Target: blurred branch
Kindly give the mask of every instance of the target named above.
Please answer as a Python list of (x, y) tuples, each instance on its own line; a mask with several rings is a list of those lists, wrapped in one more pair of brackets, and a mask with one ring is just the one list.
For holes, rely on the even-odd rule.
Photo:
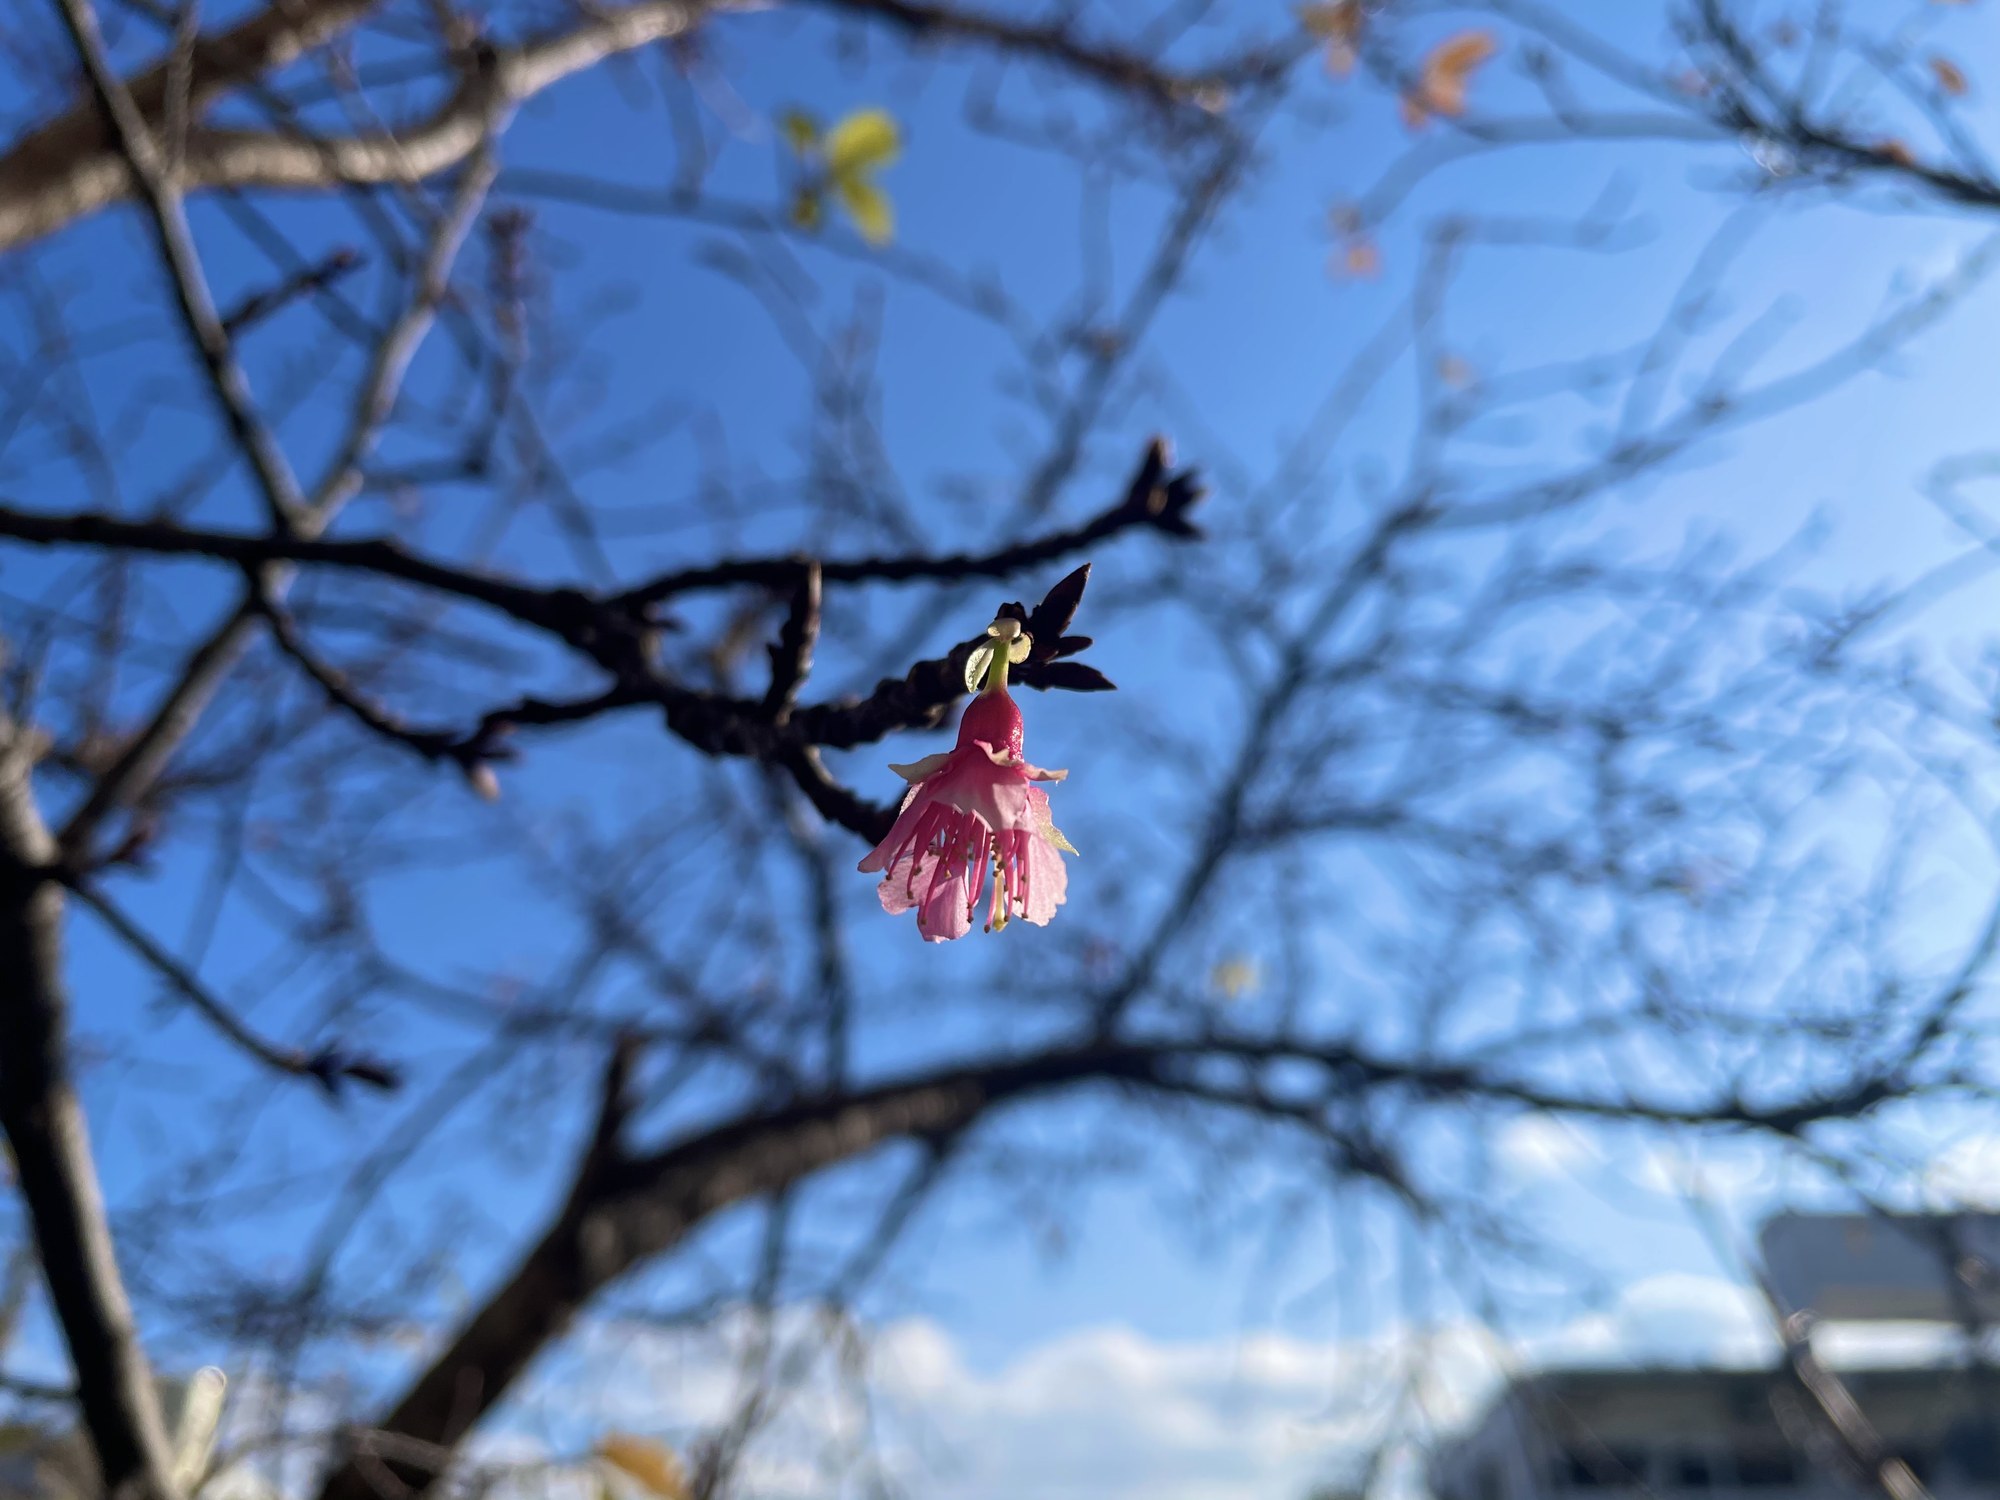
[[(614, 56), (689, 34), (711, 17), (749, 8), (742, 0), (654, 0), (603, 11), (513, 44), (476, 43), (450, 59), (458, 85), (428, 117), (380, 133), (317, 135), (225, 129), (191, 123), (217, 95), (263, 77), (357, 22), (378, 0), (319, 0), (300, 6), (280, 4), (228, 31), (195, 42), (187, 99), (188, 124), (173, 172), (159, 185), (180, 195), (229, 188), (322, 189), (355, 184), (419, 183), (468, 159), (484, 140), (489, 124), (560, 81)], [(1082, 40), (1070, 24), (1022, 22), (986, 11), (897, 0), (810, 0), (823, 8), (887, 23), (921, 41), (963, 43), (1054, 66), (1154, 105), (1210, 105), (1215, 76), (1266, 71), (1270, 62), (1257, 55), (1188, 77), (1135, 52)], [(134, 185), (126, 163), (89, 121), (70, 113), (27, 135), (0, 159), (0, 252), (42, 238), (131, 194)], [(169, 66), (164, 62), (140, 73), (124, 89), (133, 102), (132, 127), (147, 133), (167, 123)]]
[(400, 1071), (384, 1061), (329, 1045), (313, 1052), (273, 1044), (250, 1028), (202, 984), (198, 977), (101, 893), (80, 880), (70, 880), (66, 886), (104, 922), (106, 926), (233, 1046), (262, 1066), (286, 1076), (314, 1081), (330, 1095), (337, 1095), (344, 1082), (351, 1081), (379, 1091), (392, 1091), (400, 1085)]
[(344, 247), (334, 251), (317, 262), (302, 267), (276, 285), (247, 295), (221, 318), (222, 329), (231, 336), (266, 320), (297, 300), (326, 290), (361, 266), (363, 260), (353, 249)]
[[(197, 40), (177, 78), (172, 59), (164, 59), (134, 74), (124, 86), (149, 130), (166, 120), (170, 86), (182, 91), (189, 117), (197, 116), (228, 90), (284, 66), (344, 30), (379, 4), (381, 0), (280, 0), (234, 26)], [(0, 249), (43, 236), (129, 192), (125, 169), (95, 101), (80, 105), (19, 139), (0, 161)]]
[(413, 729), (356, 691), (345, 674), (321, 659), (304, 639), (291, 615), (265, 593), (254, 601), (258, 612), (266, 619), (277, 646), (321, 688), (329, 702), (349, 715), (373, 734), (402, 743), (426, 758), (437, 758), (450, 749), (458, 737), (445, 731)]
[[(1790, 1135), (1820, 1121), (1854, 1119), (1891, 1096), (1881, 1080), (1766, 1107), (1727, 1097), (1699, 1107), (1559, 1093), (1481, 1070), (1388, 1058), (1343, 1044), (1206, 1036), (1182, 1042), (1107, 1040), (989, 1059), (751, 1113), (647, 1153), (622, 1141), (632, 1051), (621, 1046), (601, 1094), (598, 1122), (560, 1214), (515, 1270), (373, 1428), (351, 1435), (353, 1449), (324, 1482), (317, 1500), (370, 1500), (372, 1463), (384, 1463), (415, 1492), (424, 1492), (443, 1472), (465, 1438), (533, 1360), (605, 1285), (678, 1245), (703, 1222), (741, 1203), (783, 1192), (826, 1168), (872, 1154), (891, 1141), (955, 1137), (1005, 1105), (1085, 1086), (1109, 1086), (1195, 1100), (1342, 1140), (1342, 1125), (1362, 1093), (1373, 1090), (1524, 1106), (1553, 1113), (1754, 1128)], [(1315, 1069), (1322, 1091), (1302, 1098), (1299, 1087), (1267, 1088), (1255, 1069)], [(1249, 1066), (1236, 1085), (1217, 1083), (1217, 1063)], [(1342, 1151), (1334, 1158), (1355, 1171), (1373, 1171), (1366, 1157)], [(392, 1454), (429, 1455), (423, 1467)]]
[(782, 725), (788, 718), (811, 667), (813, 651), (820, 631), (823, 571), (817, 562), (809, 559), (793, 565), (795, 574), (787, 616), (778, 641), (771, 648), (771, 675), (763, 706), (775, 724)]
[(24, 1400), (47, 1403), (70, 1403), (77, 1400), (79, 1394), (75, 1388), (26, 1378), (0, 1372), (0, 1393)]
[(305, 508), (304, 497), (275, 437), (258, 412), (229, 335), (217, 312), (183, 212), (173, 164), (162, 152), (149, 123), (106, 59), (90, 0), (56, 0), (64, 23), (130, 178), (148, 210), (148, 220), (159, 255), (168, 272), (183, 327), (200, 356), (214, 396), (232, 434), (256, 476), (275, 529), (289, 531)]
[(1690, 1196), (1689, 1204), (1717, 1256), (1734, 1258), (1746, 1269), (1770, 1315), (1790, 1381), (1810, 1406), (1810, 1427), (1829, 1438), (1849, 1477), (1887, 1500), (1930, 1500), (1931, 1493), (1904, 1460), (1891, 1452), (1844, 1382), (1818, 1358), (1810, 1342), (1814, 1319), (1811, 1311), (1790, 1309), (1757, 1254), (1736, 1243), (1721, 1215), (1709, 1201)]
[[(49, 514), (0, 505), (0, 536), (42, 545), (75, 545), (135, 554), (199, 557), (249, 570), (251, 582), (243, 617), (268, 621), (279, 645), (341, 709), (374, 734), (432, 760), (454, 761), (482, 790), (491, 791), (486, 762), (504, 757), (497, 742), (510, 728), (578, 723), (597, 714), (647, 705), (663, 708), (669, 728), (703, 752), (772, 760), (784, 765), (821, 813), (861, 833), (880, 832), (882, 812), (835, 785), (810, 747), (848, 748), (904, 729), (932, 727), (964, 693), (964, 663), (983, 635), (882, 682), (865, 698), (795, 706), (810, 666), (822, 582), (1003, 576), (1132, 529), (1151, 528), (1180, 539), (1200, 535), (1186, 514), (1204, 495), (1191, 470), (1172, 472), (1164, 441), (1155, 438), (1119, 501), (1082, 526), (986, 554), (873, 558), (842, 563), (770, 559), (718, 565), (615, 594), (530, 584), (475, 567), (447, 563), (412, 552), (393, 537), (333, 540), (309, 534), (257, 534), (204, 529), (169, 520), (132, 521), (95, 512)], [(277, 565), (327, 566), (412, 585), (494, 610), (521, 625), (552, 635), (612, 675), (611, 687), (561, 704), (535, 699), (491, 711), (469, 732), (409, 725), (390, 710), (367, 700), (309, 649), (263, 574)], [(761, 704), (673, 682), (653, 658), (659, 602), (675, 591), (752, 583), (793, 589), (793, 608), (774, 654), (772, 684)], [(1092, 641), (1066, 633), (1089, 571), (1086, 565), (1056, 585), (1034, 614), (1010, 604), (1031, 629), (1031, 655), (1014, 670), (1017, 684), (1047, 690), (1098, 691), (1113, 685), (1095, 669), (1071, 659)]]
[[(437, 218), (401, 311), (375, 343), (340, 446), (324, 477), (311, 491), (308, 509), (292, 529), (300, 536), (318, 536), (359, 489), (362, 464), (377, 441), (409, 367), (445, 296), (452, 264), (483, 203), (494, 173), (490, 154), (482, 152), (454, 185), (447, 211)], [(59, 842), (74, 856), (82, 858), (104, 820), (141, 800), (179, 745), (199, 721), (211, 697), (233, 669), (259, 621), (254, 598), (257, 587), (280, 597), (286, 582), (273, 574), (248, 587), (234, 609), (192, 649), (152, 712), (61, 829)]]
[(68, 996), (63, 981), (61, 887), (45, 876), (58, 851), (34, 804), (31, 778), (36, 746), (33, 738), (0, 712), (0, 973), (7, 976), (6, 1004), (0, 1004), (0, 1118), (53, 1310), (76, 1375), (78, 1401), (107, 1493), (139, 1500), (175, 1500), (165, 1425), (118, 1265), (81, 1106), (69, 1071)]
[(1187, 74), (1167, 70), (1151, 55), (1082, 39), (1075, 21), (1067, 17), (1045, 22), (1017, 20), (998, 7), (987, 9), (921, 3), (917, 0), (804, 0), (823, 9), (885, 21), (920, 43), (948, 42), (989, 48), (999, 55), (1049, 64), (1110, 88), (1163, 106), (1204, 105), (1217, 80), (1256, 71), (1264, 62), (1262, 50)]
[[(650, 626), (650, 606), (680, 591), (743, 584), (788, 588), (799, 574), (797, 559), (752, 559), (677, 573), (628, 591), (600, 595), (569, 587), (542, 587), (422, 556), (392, 537), (341, 539), (218, 531), (165, 520), (134, 521), (94, 512), (45, 513), (0, 504), (0, 536), (40, 545), (72, 545), (167, 556), (196, 556), (247, 567), (281, 563), (327, 566), (404, 582), (489, 607), (525, 625), (563, 635), (625, 632)], [(1165, 478), (1163, 450), (1156, 441), (1123, 499), (1083, 526), (985, 554), (891, 556), (817, 564), (824, 582), (1008, 576), (1135, 528), (1152, 527), (1182, 538), (1200, 535), (1184, 514), (1204, 494), (1188, 470)]]
[[(906, 554), (819, 561), (820, 574), (825, 583), (892, 582), (1006, 577), (1077, 553), (1129, 530), (1149, 527), (1178, 538), (1197, 538), (1201, 533), (1187, 514), (1207, 496), (1194, 469), (1173, 470), (1170, 452), (1163, 438), (1151, 440), (1124, 493), (1112, 505), (1082, 524), (988, 552), (935, 555)], [(798, 566), (792, 559), (735, 559), (665, 574), (629, 590), (616, 602), (647, 605), (685, 592), (742, 585), (787, 587)]]

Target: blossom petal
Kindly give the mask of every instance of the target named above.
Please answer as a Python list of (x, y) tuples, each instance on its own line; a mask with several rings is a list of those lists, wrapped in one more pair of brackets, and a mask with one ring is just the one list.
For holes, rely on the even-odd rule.
[(961, 854), (955, 869), (941, 869), (945, 856), (935, 849), (929, 848), (900, 857), (878, 885), (878, 897), (885, 912), (896, 916), (915, 909), (919, 912), (919, 932), (928, 941), (948, 941), (962, 936), (970, 930), (968, 867)]
[(1034, 831), (1045, 841), (1054, 848), (1073, 855), (1080, 853), (1053, 822), (1048, 795), (1031, 787), (1027, 791), (1029, 820)]
[(1013, 767), (1001, 762), (986, 742), (976, 742), (985, 756), (955, 752), (955, 765), (928, 784), (942, 798), (961, 811), (978, 816), (993, 833), (1028, 826), (1028, 781)]
[(1026, 879), (1024, 883), (1025, 900), (1022, 915), (1029, 923), (1047, 925), (1058, 907), (1066, 901), (1066, 863), (1054, 844), (1045, 838), (1031, 835), (1025, 841)]
[(917, 762), (905, 764), (890, 763), (890, 769), (905, 780), (915, 783), (925, 780), (943, 770), (952, 760), (951, 752), (941, 752), (922, 757)]
[(972, 929), (967, 897), (967, 867), (960, 861), (958, 868), (936, 883), (919, 912), (919, 929), (926, 942), (937, 942), (954, 940), (967, 934)]
[(856, 866), (859, 871), (870, 873), (884, 869), (893, 855), (914, 832), (923, 815), (936, 800), (934, 796), (924, 794), (924, 788), (912, 784), (889, 834)]
[(1021, 772), (1030, 780), (1063, 781), (1068, 775), (1067, 769), (1049, 769), (1036, 766), (1012, 754), (1003, 748), (997, 748), (987, 741), (976, 741), (978, 748), (984, 751), (993, 765)]

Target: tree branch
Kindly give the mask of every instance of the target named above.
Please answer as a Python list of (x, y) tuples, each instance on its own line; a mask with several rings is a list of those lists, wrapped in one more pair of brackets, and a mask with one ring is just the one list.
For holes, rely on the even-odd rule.
[[(487, 125), (559, 81), (611, 57), (690, 32), (710, 16), (748, 7), (748, 0), (643, 0), (510, 45), (478, 44), (458, 57), (459, 85), (430, 115), (390, 131), (330, 137), (193, 126), (166, 185), (182, 195), (220, 189), (309, 190), (351, 185), (422, 182), (467, 160), (485, 137)], [(812, 0), (823, 8), (887, 23), (919, 39), (980, 45), (1066, 70), (1127, 96), (1160, 106), (1204, 107), (1215, 101), (1212, 79), (1245, 71), (1243, 62), (1193, 75), (1169, 72), (1134, 50), (1082, 40), (1067, 24), (1017, 21), (1002, 14), (901, 0)], [(134, 186), (128, 164), (94, 120), (74, 110), (25, 137), (0, 159), (0, 251), (38, 240), (131, 195)], [(187, 111), (191, 122), (221, 94), (266, 75), (360, 20), (379, 0), (320, 0), (298, 5), (282, 3), (194, 47)], [(166, 122), (169, 64), (163, 60), (126, 85), (144, 128), (156, 131)]]
[[(18, 140), (0, 161), (0, 249), (38, 239), (126, 194), (123, 166), (96, 102), (87, 101)], [(182, 76), (188, 115), (194, 117), (229, 89), (283, 67), (342, 31), (375, 7), (380, 0), (280, 0), (239, 24), (196, 41)], [(133, 76), (125, 85), (148, 128), (157, 129), (165, 120), (169, 88), (173, 82), (172, 59), (163, 59)]]
[(776, 725), (787, 721), (810, 669), (821, 625), (823, 573), (818, 562), (808, 559), (794, 565), (794, 579), (786, 620), (777, 642), (771, 648), (771, 674), (763, 706)]
[[(491, 184), (493, 169), (490, 152), (475, 161), (455, 185), (448, 211), (437, 221), (404, 311), (378, 341), (339, 451), (321, 482), (313, 488), (308, 510), (294, 529), (302, 535), (319, 536), (359, 488), (361, 465), (377, 437), (416, 350), (433, 323), (447, 286), (450, 269)], [(210, 697), (232, 670), (257, 623), (253, 588), (190, 654), (169, 691), (61, 830), (60, 843), (71, 855), (83, 856), (104, 820), (142, 797), (205, 709)], [(275, 575), (261, 579), (261, 587), (275, 598), (283, 595), (285, 579)]]
[[(1467, 1066), (1401, 1061), (1340, 1044), (1205, 1037), (1187, 1041), (1104, 1040), (994, 1058), (748, 1114), (645, 1154), (621, 1141), (630, 1051), (623, 1047), (606, 1080), (598, 1121), (561, 1212), (517, 1268), (373, 1428), (351, 1435), (352, 1448), (324, 1482), (317, 1500), (375, 1500), (375, 1471), (383, 1467), (418, 1494), (440, 1478), (468, 1433), (601, 1290), (632, 1269), (676, 1247), (709, 1218), (741, 1204), (782, 1192), (828, 1167), (866, 1157), (891, 1142), (954, 1137), (1006, 1105), (1077, 1087), (1110, 1085), (1196, 1100), (1335, 1135), (1362, 1091), (1380, 1089), (1593, 1116), (1765, 1128), (1793, 1134), (1810, 1122), (1864, 1113), (1888, 1095), (1870, 1083), (1765, 1109), (1724, 1097), (1701, 1109), (1560, 1094)], [(1259, 1086), (1257, 1068), (1304, 1064), (1320, 1070), (1328, 1119), (1319, 1122), (1314, 1109)], [(1215, 1083), (1217, 1060), (1248, 1067), (1251, 1077), (1234, 1092)]]
[[(340, 707), (377, 734), (433, 760), (453, 760), (485, 791), (480, 767), (502, 757), (495, 742), (514, 726), (566, 724), (625, 708), (649, 705), (663, 709), (670, 729), (702, 752), (782, 762), (821, 813), (860, 833), (880, 832), (882, 811), (835, 784), (807, 748), (850, 748), (904, 729), (933, 728), (964, 694), (964, 661), (983, 635), (882, 682), (867, 697), (796, 706), (817, 628), (817, 587), (798, 592), (803, 578), (848, 580), (1000, 576), (1134, 528), (1151, 528), (1181, 539), (1199, 534), (1187, 513), (1205, 494), (1191, 470), (1173, 472), (1164, 442), (1155, 438), (1119, 501), (1083, 525), (985, 554), (873, 558), (827, 564), (758, 558), (669, 576), (636, 590), (604, 594), (568, 587), (534, 585), (416, 554), (391, 537), (333, 540), (310, 534), (252, 534), (191, 527), (174, 521), (133, 521), (96, 512), (46, 514), (0, 504), (0, 538), (167, 556), (199, 557), (249, 570), (253, 582), (244, 613), (271, 620), (279, 643)], [(409, 584), (492, 609), (522, 625), (552, 634), (610, 674), (613, 685), (597, 694), (561, 704), (531, 699), (489, 712), (468, 734), (408, 726), (388, 710), (365, 701), (307, 648), (258, 577), (278, 565), (331, 567)], [(793, 609), (775, 653), (772, 686), (762, 702), (683, 687), (657, 668), (651, 647), (661, 600), (680, 589), (752, 584), (793, 590)], [(1089, 572), (1086, 564), (1053, 587), (1034, 613), (1008, 604), (1029, 625), (1033, 652), (1013, 673), (1017, 684), (1044, 690), (1096, 691), (1113, 686), (1100, 672), (1072, 658), (1092, 641), (1065, 634)]]
[[(1129, 529), (1149, 527), (1180, 539), (1198, 538), (1201, 533), (1189, 514), (1208, 494), (1193, 469), (1173, 470), (1171, 453), (1164, 437), (1151, 440), (1123, 494), (1111, 505), (1082, 524), (984, 553), (878, 555), (867, 558), (824, 560), (819, 564), (824, 583), (893, 582), (1007, 577), (1076, 554)], [(799, 566), (793, 558), (751, 558), (730, 560), (664, 574), (628, 591), (619, 601), (640, 604), (659, 602), (682, 593), (749, 584), (789, 589)]]
[(400, 1071), (382, 1060), (331, 1045), (310, 1052), (273, 1043), (250, 1028), (204, 985), (197, 976), (106, 897), (80, 880), (69, 880), (67, 886), (104, 924), (231, 1044), (264, 1067), (295, 1078), (310, 1078), (333, 1096), (349, 1080), (384, 1092), (400, 1085)]
[(289, 531), (306, 506), (290, 466), (271, 431), (257, 411), (245, 373), (235, 357), (232, 340), (216, 310), (182, 208), (172, 163), (164, 156), (134, 98), (110, 69), (89, 0), (56, 0), (96, 100), (131, 179), (148, 209), (148, 222), (173, 289), (181, 321), (206, 370), (210, 386), (231, 433), (255, 474), (275, 527)]
[(53, 1309), (70, 1354), (78, 1401), (107, 1494), (120, 1500), (175, 1500), (164, 1421), (119, 1270), (83, 1114), (69, 1070), (68, 999), (62, 983), (62, 888), (44, 877), (58, 850), (33, 803), (31, 737), (0, 715), (0, 974), (5, 976), (4, 1002), (0, 1002), (0, 1115)]

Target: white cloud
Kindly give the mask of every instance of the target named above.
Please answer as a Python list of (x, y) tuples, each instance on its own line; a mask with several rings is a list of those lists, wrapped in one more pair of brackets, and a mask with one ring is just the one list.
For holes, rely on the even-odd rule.
[[(1429, 1421), (1445, 1430), (1470, 1420), (1511, 1368), (1655, 1361), (1741, 1364), (1767, 1360), (1774, 1350), (1767, 1318), (1755, 1295), (1718, 1277), (1669, 1273), (1634, 1282), (1608, 1308), (1505, 1346), (1476, 1324), (1451, 1324), (1419, 1336), (1402, 1329), (1356, 1340), (1312, 1339), (1265, 1330), (1199, 1340), (1157, 1339), (1127, 1327), (1099, 1326), (1063, 1331), (988, 1369), (973, 1364), (945, 1326), (926, 1318), (905, 1319), (865, 1332), (866, 1405), (837, 1376), (841, 1344), (815, 1358), (794, 1399), (759, 1441), (751, 1489), (762, 1500), (821, 1500), (848, 1492), (838, 1479), (870, 1452), (913, 1493), (946, 1500), (1218, 1500), (1246, 1495), (1301, 1500), (1379, 1439), (1413, 1371)], [(577, 1358), (539, 1402), (551, 1450), (577, 1452), (608, 1429), (642, 1432), (684, 1445), (730, 1409), (747, 1323), (706, 1335), (602, 1326), (582, 1339)], [(825, 1352), (825, 1325), (803, 1308), (780, 1317), (780, 1344), (817, 1332), (809, 1347)]]
[(1576, 1175), (1603, 1163), (1603, 1152), (1573, 1124), (1547, 1115), (1529, 1114), (1510, 1119), (1498, 1132), (1494, 1147), (1499, 1162), (1517, 1178), (1532, 1179)]
[(1240, 1338), (1165, 1344), (1120, 1327), (1091, 1328), (1063, 1335), (986, 1374), (967, 1369), (935, 1323), (901, 1323), (886, 1331), (878, 1350), (878, 1389), (905, 1420), (911, 1457), (930, 1460), (926, 1492), (955, 1500), (999, 1500), (1020, 1495), (1215, 1500), (1239, 1495), (1303, 1496), (1335, 1458), (1372, 1439), (1384, 1416), (1390, 1348), (1376, 1347), (1371, 1380), (1364, 1377), (1355, 1349), (1262, 1333)]
[(1949, 1324), (1885, 1321), (1880, 1323), (1826, 1324), (1816, 1331), (1813, 1338), (1815, 1352), (1830, 1366), (1841, 1368), (1926, 1365), (1955, 1357), (1964, 1349), (1964, 1335), (1958, 1327)]
[(2000, 1133), (1974, 1132), (1958, 1136), (1934, 1155), (1924, 1175), (1925, 1198), (1940, 1206), (1979, 1210), (2000, 1209)]
[(1633, 1175), (1638, 1184), (1665, 1197), (1694, 1199), (1715, 1204), (1737, 1204), (1769, 1196), (1776, 1188), (1784, 1160), (1781, 1153), (1753, 1142), (1699, 1143), (1682, 1140), (1670, 1140), (1643, 1150)]
[(1734, 1366), (1767, 1361), (1776, 1349), (1769, 1311), (1757, 1293), (1720, 1277), (1667, 1272), (1637, 1281), (1620, 1294), (1615, 1345), (1649, 1360)]
[[(1416, 1380), (1428, 1417), (1444, 1425), (1468, 1419), (1499, 1379), (1484, 1331), (1464, 1324), (1433, 1331), (1421, 1340), (1393, 1332), (1362, 1340), (1317, 1340), (1264, 1331), (1200, 1340), (1159, 1340), (1122, 1326), (1095, 1326), (1059, 1333), (991, 1369), (975, 1367), (946, 1328), (931, 1319), (907, 1318), (866, 1333), (866, 1406), (839, 1374), (843, 1346), (811, 1312), (798, 1308), (779, 1317), (781, 1345), (799, 1338), (819, 1353), (782, 1414), (759, 1439), (749, 1490), (764, 1500), (822, 1500), (848, 1492), (839, 1480), (872, 1454), (913, 1493), (945, 1500), (1222, 1500), (1247, 1494), (1301, 1500), (1381, 1435), (1408, 1378)], [(748, 1323), (740, 1320), (709, 1335), (601, 1325), (582, 1337), (574, 1357), (551, 1369), (521, 1410), (517, 1430), (537, 1433), (549, 1452), (581, 1452), (608, 1430), (636, 1432), (685, 1447), (730, 1410)]]

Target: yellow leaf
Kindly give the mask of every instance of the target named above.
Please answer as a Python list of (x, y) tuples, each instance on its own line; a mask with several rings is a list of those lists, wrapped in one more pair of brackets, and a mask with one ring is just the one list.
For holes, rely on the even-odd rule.
[(688, 1500), (689, 1490), (684, 1467), (679, 1457), (670, 1449), (655, 1441), (624, 1434), (611, 1434), (600, 1440), (596, 1452), (601, 1460), (628, 1476), (660, 1500)]
[(795, 152), (802, 155), (816, 145), (819, 139), (819, 126), (810, 116), (801, 111), (794, 109), (785, 111), (779, 118), (779, 127), (786, 142)]
[(825, 138), (824, 154), (829, 174), (837, 179), (849, 178), (860, 172), (884, 166), (896, 159), (900, 149), (900, 132), (895, 120), (885, 110), (870, 108), (851, 113), (831, 127)]
[(1215, 964), (1210, 975), (1210, 986), (1226, 1001), (1236, 1001), (1255, 991), (1261, 984), (1261, 967), (1254, 958), (1240, 955), (1226, 958)]
[(1473, 74), (1498, 52), (1498, 42), (1489, 31), (1469, 28), (1443, 40), (1425, 56), (1414, 87), (1401, 97), (1403, 120), (1410, 129), (1419, 129), (1432, 116), (1459, 116), (1465, 112), (1467, 87)]
[(873, 245), (884, 245), (894, 237), (893, 209), (887, 196), (877, 185), (862, 178), (838, 177), (834, 184), (844, 209), (863, 238)]
[(1960, 67), (1949, 59), (1940, 55), (1929, 58), (1929, 66), (1941, 90), (1949, 97), (1962, 97), (1969, 92), (1970, 85), (1967, 76)]
[(794, 195), (789, 208), (789, 217), (794, 226), (809, 231), (818, 229), (823, 221), (823, 206), (818, 191), (810, 187), (801, 187)]

